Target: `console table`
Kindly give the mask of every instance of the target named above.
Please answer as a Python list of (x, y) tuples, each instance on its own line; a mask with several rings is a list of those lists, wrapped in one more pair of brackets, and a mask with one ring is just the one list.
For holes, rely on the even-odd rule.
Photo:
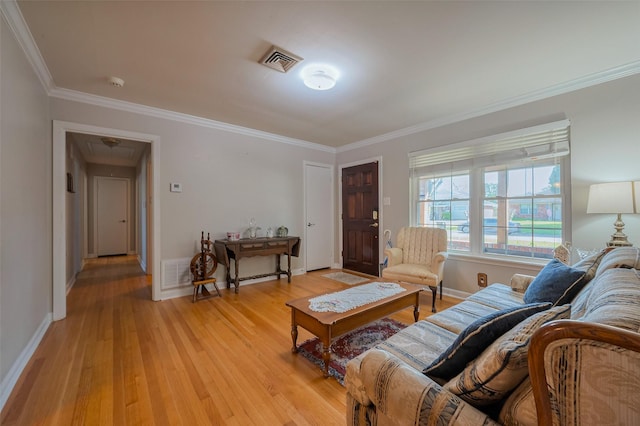
[[(226, 269), (226, 273), (227, 289), (233, 282), (235, 289), (235, 293), (239, 293), (239, 282), (244, 280), (260, 278), (268, 276), (277, 275), (279, 280), (282, 274), (287, 275), (289, 284), (291, 281), (291, 256), (298, 256), (300, 249), (300, 237), (275, 237), (273, 238), (262, 238), (233, 240), (223, 239), (214, 241), (215, 253), (219, 263), (223, 264)], [(244, 277), (239, 277), (239, 259), (246, 257), (259, 256), (267, 256), (270, 255), (275, 255), (276, 259), (276, 268), (274, 272)], [(280, 260), (281, 255), (287, 255), (288, 263), (286, 272), (281, 269)], [(230, 268), (232, 258), (234, 261), (235, 277), (231, 279)]]

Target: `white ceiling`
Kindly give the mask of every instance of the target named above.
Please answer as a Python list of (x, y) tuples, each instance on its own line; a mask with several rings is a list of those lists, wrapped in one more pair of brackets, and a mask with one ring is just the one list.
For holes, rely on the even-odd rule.
[[(17, 3), (52, 78), (52, 86), (182, 113), (333, 147), (360, 142), (404, 129), (438, 122), (557, 93), (566, 89), (640, 71), (640, 1), (438, 1), (220, 1), (28, 1)], [(341, 77), (333, 90), (320, 92), (307, 89), (298, 76), (304, 65), (324, 61), (340, 69)], [(285, 75), (257, 63), (273, 43), (305, 59)], [(106, 82), (109, 75), (125, 79), (124, 88), (114, 88)]]

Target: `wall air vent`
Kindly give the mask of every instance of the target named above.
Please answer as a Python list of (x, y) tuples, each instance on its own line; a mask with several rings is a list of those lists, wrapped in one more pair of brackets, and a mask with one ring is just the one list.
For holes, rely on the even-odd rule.
[(259, 62), (259, 63), (283, 73), (287, 72), (298, 63), (304, 59), (276, 46), (272, 46)]

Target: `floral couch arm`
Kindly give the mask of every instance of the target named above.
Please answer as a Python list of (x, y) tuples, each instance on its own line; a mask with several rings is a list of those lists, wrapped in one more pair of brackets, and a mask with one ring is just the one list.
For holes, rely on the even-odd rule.
[(377, 349), (371, 349), (363, 359), (360, 367), (362, 380), (368, 397), (375, 407), (375, 416), (378, 425), (418, 425), (427, 424), (450, 425), (456, 424), (475, 425), (498, 425), (485, 414), (444, 389), (430, 378), (407, 365), (390, 353)]
[(388, 266), (392, 266), (403, 263), (402, 262), (402, 249), (401, 249), (397, 247), (392, 247), (394, 248), (386, 248), (384, 251), (384, 255), (388, 257)]

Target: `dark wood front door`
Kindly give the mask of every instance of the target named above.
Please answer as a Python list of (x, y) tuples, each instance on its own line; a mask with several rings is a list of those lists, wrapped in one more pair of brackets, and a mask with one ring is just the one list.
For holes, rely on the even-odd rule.
[(378, 162), (365, 164), (342, 169), (342, 183), (343, 261), (343, 268), (377, 276), (379, 275), (379, 232), (378, 179)]

